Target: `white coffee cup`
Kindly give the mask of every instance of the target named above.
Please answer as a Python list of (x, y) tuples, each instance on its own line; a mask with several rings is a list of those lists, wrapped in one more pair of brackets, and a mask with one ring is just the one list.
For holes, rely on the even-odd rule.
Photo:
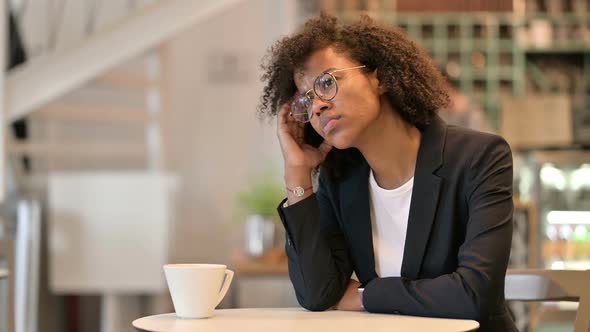
[(207, 318), (213, 316), (214, 310), (224, 297), (228, 290), (233, 278), (234, 272), (227, 269), (226, 265), (210, 264), (168, 264), (163, 266), (168, 286), (172, 299), (176, 314), (179, 318)]

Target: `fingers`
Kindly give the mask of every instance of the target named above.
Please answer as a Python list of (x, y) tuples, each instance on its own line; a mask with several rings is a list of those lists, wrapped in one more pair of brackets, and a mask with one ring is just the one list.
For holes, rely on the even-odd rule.
[(298, 142), (301, 143), (303, 142), (304, 128), (304, 124), (296, 120), (290, 114), (290, 108), (288, 104), (284, 104), (279, 111), (278, 116), (277, 134), (280, 136), (285, 135), (289, 135)]
[(290, 107), (286, 104), (282, 106), (278, 114), (278, 124), (281, 125), (286, 125), (288, 120), (288, 115), (290, 111)]
[(278, 114), (278, 123), (280, 127), (281, 125), (283, 129), (288, 127), (290, 128), (299, 123), (290, 115), (290, 108), (288, 104), (284, 104), (281, 108)]
[(320, 145), (318, 148), (318, 149), (324, 158), (326, 157), (328, 153), (332, 150), (333, 146), (332, 146), (324, 140)]

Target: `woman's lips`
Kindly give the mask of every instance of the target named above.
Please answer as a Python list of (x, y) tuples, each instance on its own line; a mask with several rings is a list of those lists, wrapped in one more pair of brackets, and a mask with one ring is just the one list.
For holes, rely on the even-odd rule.
[(328, 121), (323, 128), (323, 131), (325, 135), (328, 135), (338, 124), (339, 118), (333, 118)]

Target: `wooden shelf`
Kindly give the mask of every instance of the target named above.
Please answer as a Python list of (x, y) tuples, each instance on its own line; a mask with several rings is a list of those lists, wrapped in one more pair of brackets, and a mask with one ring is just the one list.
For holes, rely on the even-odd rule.
[(267, 276), (288, 276), (288, 268), (287, 259), (283, 249), (278, 249), (278, 248), (259, 258), (250, 258), (244, 253), (240, 253), (234, 256), (232, 260), (233, 266), (238, 276), (258, 276), (262, 277)]

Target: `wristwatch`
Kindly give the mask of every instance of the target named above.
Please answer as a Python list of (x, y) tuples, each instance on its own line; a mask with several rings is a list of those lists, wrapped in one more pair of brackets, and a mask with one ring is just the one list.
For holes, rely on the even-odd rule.
[(286, 189), (294, 195), (294, 196), (299, 197), (303, 196), (305, 193), (305, 191), (313, 189), (311, 188), (313, 187), (305, 188), (304, 188), (300, 186), (296, 186), (296, 187), (292, 189), (287, 187)]

